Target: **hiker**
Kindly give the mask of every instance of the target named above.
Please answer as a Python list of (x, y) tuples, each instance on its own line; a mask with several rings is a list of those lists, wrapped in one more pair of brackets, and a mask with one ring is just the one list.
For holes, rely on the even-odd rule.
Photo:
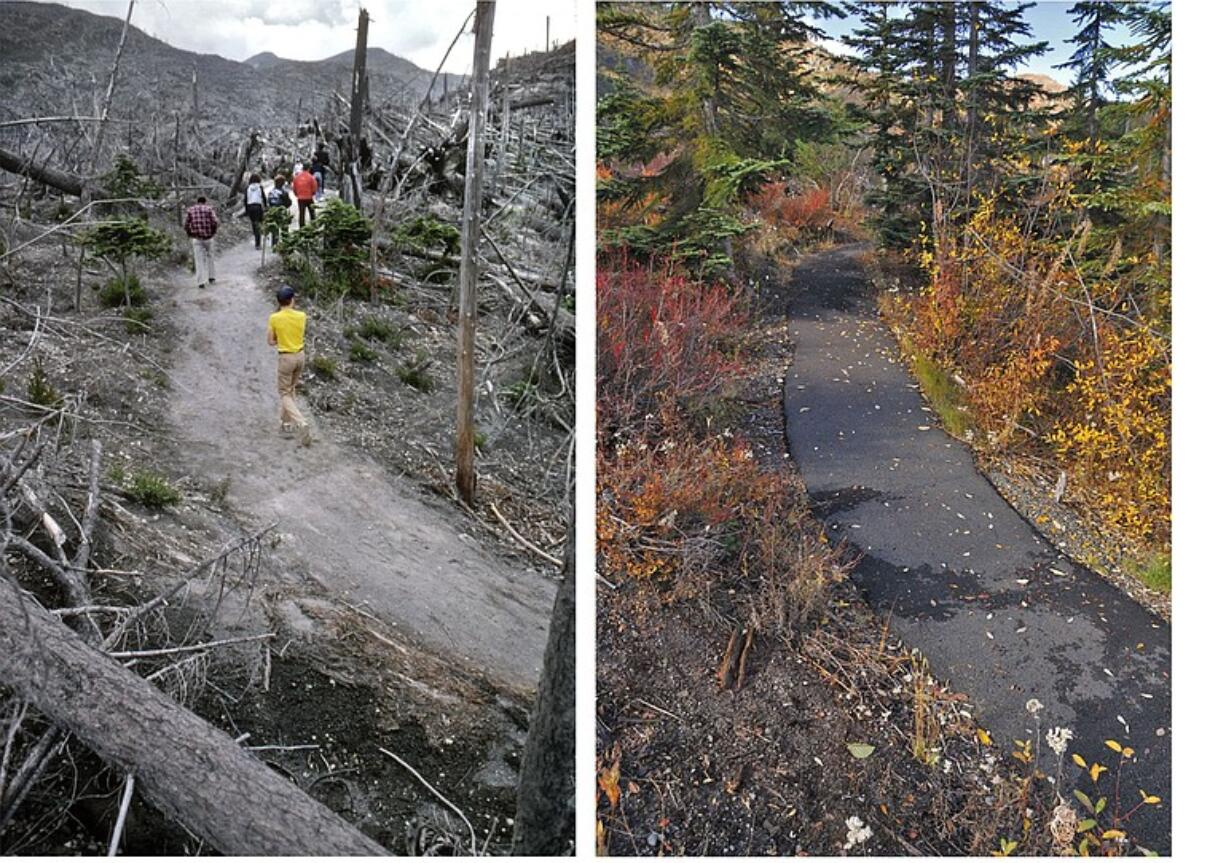
[(215, 283), (214, 238), (219, 228), (219, 220), (214, 210), (208, 205), (206, 196), (202, 195), (197, 198), (196, 204), (188, 208), (185, 218), (184, 228), (192, 243), (196, 278), (200, 289), (205, 288), (205, 272), (207, 267), (208, 284)]
[[(274, 188), (268, 192), (267, 199), (270, 207), (282, 207), (287, 209), (291, 208), (291, 198), (290, 191), (285, 186), (285, 177), (279, 173), (274, 177)], [(271, 244), (274, 248), (281, 240), (279, 224), (273, 223), (269, 225), (268, 234)]]
[[(325, 178), (330, 165), (330, 155), (325, 145), (321, 142), (317, 148), (315, 155), (315, 160), (319, 163), (321, 176)], [(322, 191), (324, 183), (321, 178), (320, 185)]]
[(246, 214), (251, 222), (256, 250), (261, 248), (261, 225), (264, 213), (268, 205), (268, 200), (262, 185), (261, 175), (252, 173), (246, 191), (245, 201), (246, 205)]
[(314, 200), (318, 202), (323, 199), (323, 176), (322, 169), (317, 156), (312, 159), (309, 168), (310, 172), (316, 183), (316, 190), (314, 196)]
[(304, 368), (304, 338), (307, 315), (294, 307), (295, 293), (292, 287), (284, 285), (277, 291), (278, 311), (270, 315), (268, 322), (267, 342), (278, 350), (277, 374), (277, 386), (280, 402), (281, 433), (287, 434), (298, 431), (301, 446), (310, 446), (311, 436), (307, 422), (296, 405), (294, 396)]
[(315, 218), (315, 210), (314, 197), (317, 185), (313, 176), (308, 170), (304, 170), (295, 176), (292, 182), (292, 189), (298, 203), (299, 227), (306, 227), (306, 215), (309, 210), (312, 220)]

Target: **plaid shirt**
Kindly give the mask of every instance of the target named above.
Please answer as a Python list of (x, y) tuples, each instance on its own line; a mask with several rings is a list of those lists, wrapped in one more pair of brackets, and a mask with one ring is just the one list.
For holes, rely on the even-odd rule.
[(210, 206), (198, 203), (188, 208), (184, 226), (187, 233), (190, 237), (198, 239), (211, 239), (217, 232), (219, 224), (216, 214)]

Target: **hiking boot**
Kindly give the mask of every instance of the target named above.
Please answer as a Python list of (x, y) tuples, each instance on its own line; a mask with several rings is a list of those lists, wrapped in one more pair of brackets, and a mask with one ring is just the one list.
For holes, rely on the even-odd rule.
[(310, 447), (314, 440), (309, 427), (310, 426), (304, 425), (298, 428), (299, 437), (298, 442), (300, 447)]
[(199, 290), (200, 289), (204, 289), (206, 284), (202, 283), (198, 285)]
[(294, 436), (295, 428), (291, 423), (283, 422), (280, 427), (281, 436), (286, 438)]

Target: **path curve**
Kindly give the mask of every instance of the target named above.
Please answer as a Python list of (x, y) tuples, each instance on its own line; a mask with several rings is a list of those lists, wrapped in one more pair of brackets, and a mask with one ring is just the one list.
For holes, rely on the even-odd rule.
[[(788, 443), (816, 511), (834, 540), (846, 539), (863, 557), (852, 576), (875, 608), (889, 615), (894, 632), (929, 657), (933, 672), (972, 697), (1001, 757), (1007, 757), (1014, 739), (1032, 738), (1034, 725), (1024, 707), (1031, 697), (1041, 701), (1043, 729), (1064, 725), (1076, 733), (1069, 750), (1116, 768), (1102, 742), (1109, 738), (1136, 749), (1137, 763), (1124, 774), (1121, 797), (1127, 808), (1138, 802), (1137, 787), (1163, 798), (1162, 807), (1144, 806), (1130, 825), (1142, 844), (1162, 852), (1170, 849), (1170, 627), (1102, 579), (1064, 556), (1033, 529), (977, 470), (969, 447), (942, 432), (901, 359), (892, 335), (876, 315), (872, 291), (857, 257), (868, 248), (857, 244), (802, 260), (792, 279), (788, 320), (794, 355), (784, 388)], [(1041, 765), (1054, 766), (1044, 744)]]
[(326, 422), (312, 418), (302, 397), (298, 401), (312, 422), (316, 440), (308, 449), (280, 437), (275, 386), (275, 354), (265, 341), (267, 316), (276, 306), (255, 276), (261, 253), (244, 242), (221, 253), (217, 262), (218, 282), (200, 291), (190, 274), (176, 279), (172, 316), (177, 323), (180, 348), (174, 368), (171, 419), (184, 465), (201, 479), (216, 483), (229, 480), (228, 502), (259, 524), (278, 522), (284, 550), (299, 564), (301, 576), (317, 581), (333, 595), (370, 612), (428, 648), (481, 671), (498, 684), (526, 692), (536, 689), (544, 653), (556, 583), (537, 572), (516, 567), (484, 551), (457, 516), (426, 504), (402, 484), (394, 484), (380, 464), (331, 440)]

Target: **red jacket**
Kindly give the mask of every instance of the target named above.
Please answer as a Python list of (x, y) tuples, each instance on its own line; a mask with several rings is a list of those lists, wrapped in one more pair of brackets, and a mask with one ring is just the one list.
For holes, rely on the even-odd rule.
[(317, 184), (312, 174), (304, 170), (292, 179), (292, 189), (297, 199), (302, 200), (308, 200), (313, 199), (317, 189)]

